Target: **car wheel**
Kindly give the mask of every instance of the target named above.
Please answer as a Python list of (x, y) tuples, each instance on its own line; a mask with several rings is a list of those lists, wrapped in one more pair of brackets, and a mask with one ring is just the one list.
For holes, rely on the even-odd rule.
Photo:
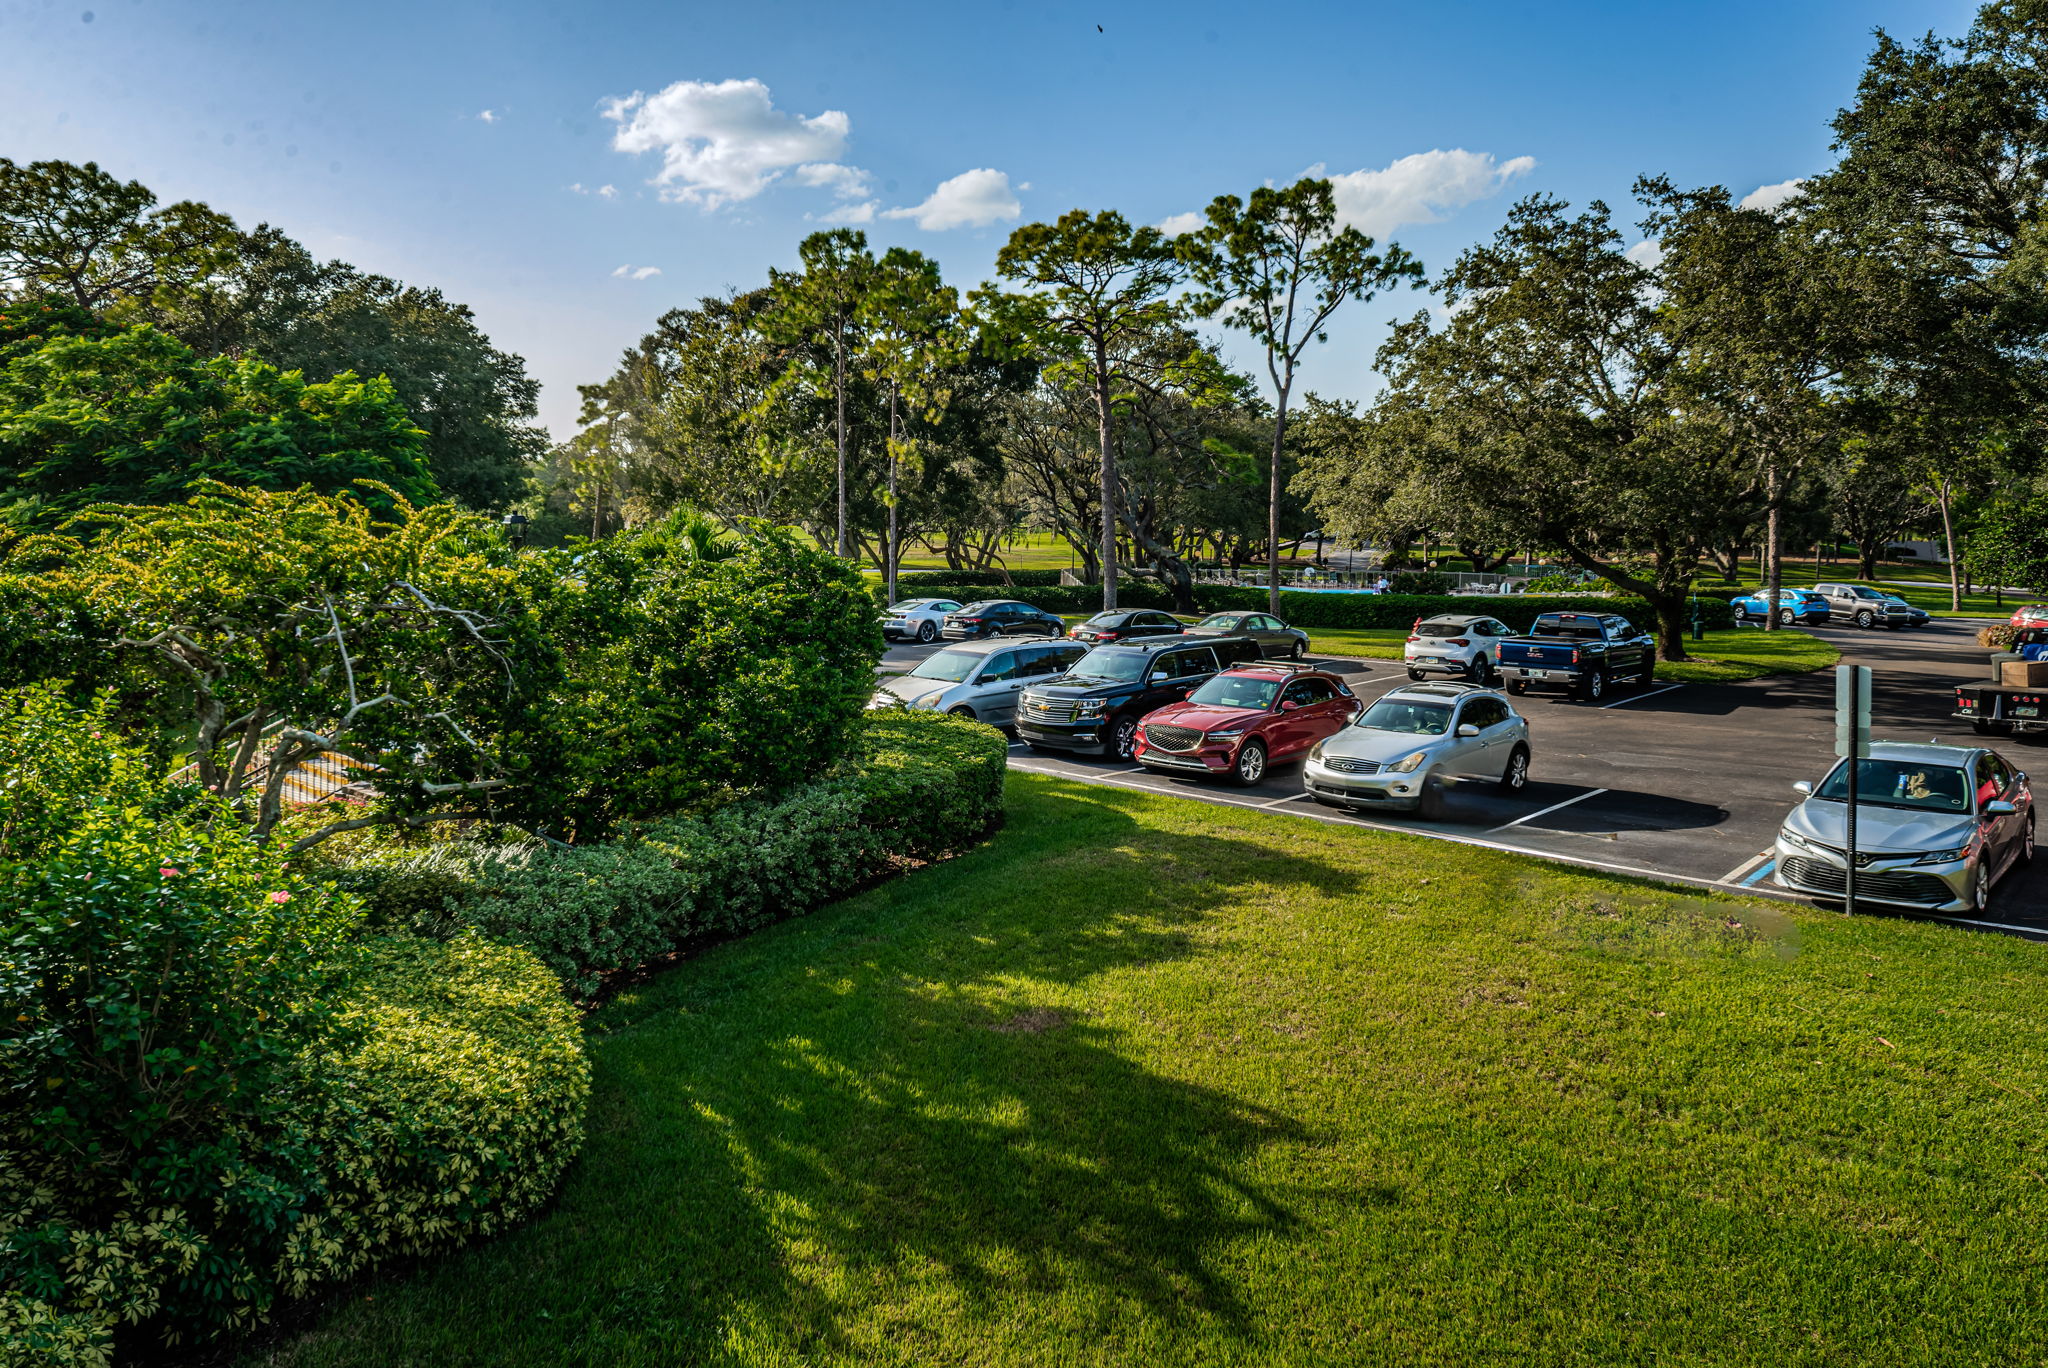
[(1411, 668), (1406, 671), (1408, 678), (1412, 681), (1420, 681), (1425, 678), (1424, 672)]
[(1972, 901), (1975, 911), (1981, 915), (1987, 911), (1991, 892), (1991, 880), (1980, 855), (1980, 860), (1973, 872), (1972, 887)]
[(1858, 628), (1867, 629), (1873, 626), (1875, 621), (1874, 614), (1868, 610), (1860, 610), (1854, 614), (1854, 623)]
[(2022, 865), (2032, 864), (2035, 853), (2035, 836), (2034, 823), (2030, 812), (2028, 819), (2023, 828), (2020, 849), (2016, 858), (2016, 863)]
[(1110, 757), (1121, 760), (1130, 760), (1134, 750), (1138, 724), (1136, 717), (1127, 716), (1119, 719), (1113, 724), (1109, 741), (1105, 748)]
[(1298, 639), (1293, 642), (1289, 655), (1294, 660), (1301, 660), (1305, 653), (1305, 643)]
[(1267, 767), (1267, 756), (1265, 746), (1258, 740), (1248, 741), (1241, 747), (1232, 773), (1237, 784), (1248, 787), (1256, 784), (1262, 779)]
[(1656, 658), (1654, 651), (1647, 654), (1640, 671), (1633, 682), (1639, 687), (1647, 687), (1654, 683), (1655, 678)]
[(1519, 793), (1527, 784), (1530, 755), (1526, 746), (1517, 744), (1511, 753), (1507, 765), (1498, 782), (1498, 787), (1504, 792), (1510, 794)]
[(918, 628), (916, 639), (920, 644), (927, 644), (934, 640), (937, 634), (934, 624), (929, 621), (921, 622)]
[(1521, 696), (1526, 694), (1528, 686), (1526, 681), (1516, 680), (1509, 682), (1506, 687), (1509, 693), (1515, 696)]
[(1605, 672), (1599, 669), (1593, 669), (1584, 676), (1580, 689), (1581, 699), (1586, 702), (1596, 702), (1604, 696), (1606, 685)]
[(1780, 608), (1778, 615), (1778, 621), (1785, 626), (1795, 626), (1796, 617), (1793, 611), (1788, 608)]
[(1482, 654), (1475, 657), (1468, 667), (1468, 676), (1471, 682), (1483, 686), (1489, 683), (1491, 676), (1491, 666), (1486, 656)]
[(1745, 624), (1752, 621), (1753, 617), (1746, 608), (1738, 608), (1735, 613), (1735, 619), (1738, 624)]
[(951, 716), (960, 717), (975, 721), (976, 716), (971, 707), (964, 705), (960, 705), (948, 710)]

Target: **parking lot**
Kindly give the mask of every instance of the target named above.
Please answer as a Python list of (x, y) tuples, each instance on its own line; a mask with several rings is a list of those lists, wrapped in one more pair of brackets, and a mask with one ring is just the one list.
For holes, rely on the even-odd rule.
[[(1514, 700), (1529, 721), (1533, 759), (1530, 785), (1512, 798), (1484, 783), (1450, 784), (1439, 821), (1385, 814), (1357, 817), (1320, 806), (1303, 795), (1298, 763), (1277, 766), (1258, 787), (1243, 788), (1147, 772), (1130, 763), (1011, 749), (1011, 767), (1087, 782), (1126, 785), (1205, 801), (1254, 806), (1322, 821), (1408, 831), (1632, 873), (1767, 893), (1771, 845), (1780, 821), (1798, 799), (1789, 786), (1798, 779), (1818, 780), (1832, 761), (1833, 673), (1824, 671), (1728, 684), (1681, 684), (1616, 690), (1595, 706), (1546, 691)], [(1831, 626), (1810, 630), (1842, 648), (1844, 661), (1873, 669), (1873, 738), (1977, 743), (1969, 727), (1950, 718), (1952, 682), (1985, 674), (1985, 652), (1973, 640), (1979, 621), (1935, 620), (1924, 627), (1900, 632)], [(2039, 867), (2010, 872), (1994, 892), (1989, 917), (2000, 928), (2048, 936), (2048, 879)], [(1399, 662), (1313, 656), (1368, 700), (1408, 681)], [(2000, 737), (1990, 742), (2020, 769), (2032, 771), (2044, 743)], [(891, 648), (881, 668), (896, 673), (938, 647)]]

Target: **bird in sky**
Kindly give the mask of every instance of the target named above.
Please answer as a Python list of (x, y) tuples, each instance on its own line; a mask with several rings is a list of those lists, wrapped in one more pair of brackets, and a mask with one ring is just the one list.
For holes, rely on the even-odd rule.
[(1098, 33), (1104, 32), (1103, 26), (1099, 24), (1096, 25)]

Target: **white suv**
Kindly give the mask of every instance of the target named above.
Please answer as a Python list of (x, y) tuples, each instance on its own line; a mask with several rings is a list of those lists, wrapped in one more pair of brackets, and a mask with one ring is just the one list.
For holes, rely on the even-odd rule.
[(1483, 685), (1490, 680), (1498, 658), (1498, 642), (1515, 634), (1498, 620), (1481, 616), (1443, 614), (1417, 622), (1404, 646), (1404, 658), (1410, 680), (1421, 680), (1431, 675), (1455, 675)]

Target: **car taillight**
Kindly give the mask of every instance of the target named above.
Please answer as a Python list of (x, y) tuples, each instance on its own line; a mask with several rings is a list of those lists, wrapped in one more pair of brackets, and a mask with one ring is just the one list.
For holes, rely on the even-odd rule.
[(1101, 641), (1112, 641), (1119, 638), (1119, 633), (1112, 631), (1103, 631), (1098, 633), (1097, 639)]
[(1469, 639), (1463, 638), (1454, 638), (1448, 640), (1447, 644), (1460, 647), (1468, 646), (1470, 643)]
[(1580, 662), (1581, 656), (1579, 648), (1574, 647), (1572, 650), (1571, 661), (1575, 664)]

